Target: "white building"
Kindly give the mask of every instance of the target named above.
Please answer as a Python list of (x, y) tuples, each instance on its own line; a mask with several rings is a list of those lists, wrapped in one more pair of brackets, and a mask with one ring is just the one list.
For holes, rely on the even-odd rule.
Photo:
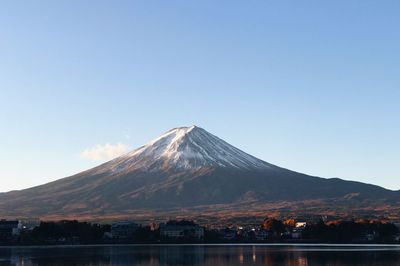
[(190, 240), (188, 239), (195, 240), (200, 240), (204, 239), (204, 228), (198, 225), (194, 224), (187, 223), (181, 222), (177, 222), (173, 223), (169, 222), (167, 224), (161, 223), (160, 226), (160, 238), (163, 240), (186, 240), (184, 239)]

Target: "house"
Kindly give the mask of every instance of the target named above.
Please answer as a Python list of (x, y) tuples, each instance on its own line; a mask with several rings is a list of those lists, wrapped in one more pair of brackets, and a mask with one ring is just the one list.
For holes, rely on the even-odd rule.
[(25, 219), (27, 220), (22, 220), (21, 222), (23, 226), (22, 227), (23, 231), (24, 230), (32, 231), (32, 230), (40, 225), (40, 220), (38, 219)]
[(14, 220), (6, 221), (8, 220), (0, 220), (0, 241), (11, 241), (16, 239), (20, 235), (22, 228), (22, 224), (20, 221)]
[(140, 227), (140, 225), (133, 222), (123, 221), (115, 223), (114, 222), (111, 226), (111, 235), (113, 239), (125, 240), (129, 239), (133, 239), (134, 235), (134, 234)]
[(204, 240), (204, 228), (190, 221), (168, 221), (170, 222), (160, 224), (160, 236), (161, 240)]
[(289, 233), (289, 238), (296, 239), (301, 239), (303, 235), (303, 232), (307, 225), (307, 222), (297, 222), (296, 221), (295, 226)]
[(301, 239), (302, 237), (302, 230), (295, 230), (297, 229), (293, 230), (291, 234), (291, 238), (296, 239)]
[(296, 222), (295, 227), (295, 228), (299, 229), (303, 229), (307, 226), (307, 222)]

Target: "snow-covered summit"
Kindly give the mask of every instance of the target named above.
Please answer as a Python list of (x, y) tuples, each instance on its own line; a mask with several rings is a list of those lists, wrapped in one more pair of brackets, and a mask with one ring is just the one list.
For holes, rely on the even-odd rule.
[(240, 150), (201, 128), (196, 126), (180, 127), (170, 130), (139, 148), (98, 167), (97, 171), (106, 172), (110, 171), (115, 172), (123, 172), (138, 169), (149, 171), (176, 169), (196, 169), (204, 167), (228, 167), (242, 169), (259, 169), (270, 168), (271, 165), (248, 154)]

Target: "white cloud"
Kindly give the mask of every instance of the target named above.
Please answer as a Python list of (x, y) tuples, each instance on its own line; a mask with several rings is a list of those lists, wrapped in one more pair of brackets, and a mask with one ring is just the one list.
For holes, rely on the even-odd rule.
[(87, 159), (95, 161), (99, 161), (110, 160), (115, 158), (128, 152), (128, 146), (124, 144), (120, 143), (115, 144), (117, 145), (114, 145), (107, 143), (103, 145), (99, 144), (98, 144), (91, 148), (88, 148), (81, 152), (80, 157), (84, 159)]

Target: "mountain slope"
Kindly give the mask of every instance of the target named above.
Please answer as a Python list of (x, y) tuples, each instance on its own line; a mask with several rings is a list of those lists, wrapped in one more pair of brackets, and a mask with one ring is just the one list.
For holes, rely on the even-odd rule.
[(201, 128), (193, 126), (172, 129), (145, 145), (129, 153), (82, 173), (40, 186), (24, 190), (0, 194), (0, 215), (8, 217), (13, 216), (34, 216), (47, 217), (53, 215), (60, 217), (67, 216), (79, 216), (94, 217), (128, 215), (156, 210), (167, 215), (170, 210), (183, 210), (189, 214), (191, 209), (200, 208), (206, 209), (210, 206), (228, 206), (233, 210), (242, 208), (245, 202), (249, 208), (249, 212), (264, 204), (284, 202), (296, 202), (300, 205), (313, 200), (312, 208), (325, 206), (339, 202), (347, 203), (355, 209), (378, 208), (384, 206), (395, 206), (400, 200), (399, 192), (390, 191), (377, 186), (344, 180), (313, 177), (281, 168), (258, 159), (236, 148)]

